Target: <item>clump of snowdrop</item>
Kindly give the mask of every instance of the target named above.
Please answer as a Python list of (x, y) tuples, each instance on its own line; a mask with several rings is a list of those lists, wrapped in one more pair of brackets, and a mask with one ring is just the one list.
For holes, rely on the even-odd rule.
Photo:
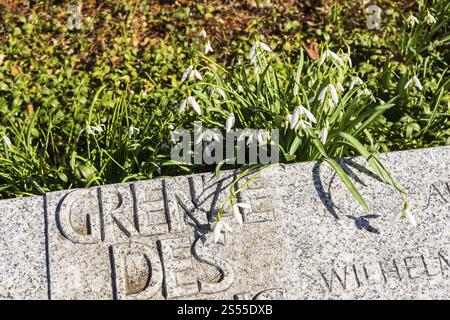
[(190, 79), (192, 77), (196, 78), (198, 80), (203, 80), (202, 76), (201, 75), (198, 70), (194, 69), (194, 68), (191, 64), (185, 71), (182, 76), (181, 81), (182, 82), (183, 82)]
[(405, 85), (404, 89), (406, 90), (411, 84), (414, 84), (415, 88), (416, 86), (418, 90), (422, 91), (423, 89), (423, 87), (420, 81), (417, 76), (414, 76), (410, 79), (409, 79)]
[(185, 110), (187, 106), (192, 106), (192, 107), (197, 114), (201, 115), (202, 113), (202, 112), (198, 103), (195, 98), (196, 97), (191, 96), (188, 96), (185, 100), (183, 100), (179, 107), (179, 113), (181, 113)]
[(98, 134), (102, 133), (105, 129), (105, 125), (101, 124), (103, 125), (91, 126), (87, 126), (81, 130), (80, 129), (79, 136), (84, 132), (85, 132), (90, 135), (95, 136)]
[(429, 10), (428, 12), (424, 20), (425, 20), (426, 23), (431, 26), (432, 25), (436, 24), (437, 21), (436, 20), (434, 16), (430, 14)]
[(419, 20), (413, 15), (411, 13), (407, 19), (407, 25), (411, 28), (415, 28), (413, 27), (417, 24), (419, 24)]
[(254, 64), (256, 61), (257, 56), (258, 58), (258, 50), (260, 50), (268, 52), (272, 52), (272, 51), (268, 45), (259, 41), (256, 41), (253, 45), (250, 50), (250, 60), (251, 64)]

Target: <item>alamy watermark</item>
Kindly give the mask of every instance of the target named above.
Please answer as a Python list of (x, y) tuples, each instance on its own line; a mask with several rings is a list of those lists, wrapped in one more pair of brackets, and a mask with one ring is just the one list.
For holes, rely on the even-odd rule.
[(372, 4), (367, 7), (366, 10), (369, 16), (367, 19), (366, 24), (368, 28), (368, 29), (372, 30), (373, 29), (380, 29), (381, 27), (381, 16), (382, 10), (379, 6)]
[(186, 129), (177, 129), (171, 132), (171, 138), (174, 145), (171, 150), (171, 160), (192, 164), (206, 164), (208, 165), (217, 164), (225, 161), (226, 164), (273, 164), (279, 162), (279, 133), (278, 129), (267, 130), (265, 129), (232, 129), (225, 133), (217, 129), (203, 129), (201, 121), (194, 121), (194, 132)]
[(82, 24), (81, 23), (81, 7), (77, 5), (70, 5), (67, 7), (67, 11), (70, 15), (67, 20), (67, 24), (69, 29), (81, 29)]

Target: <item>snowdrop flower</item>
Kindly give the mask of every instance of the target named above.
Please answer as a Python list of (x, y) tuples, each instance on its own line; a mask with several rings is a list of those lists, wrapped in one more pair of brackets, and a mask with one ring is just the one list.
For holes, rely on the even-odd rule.
[(345, 89), (344, 88), (340, 82), (339, 81), (336, 85), (336, 89), (340, 92), (342, 93)]
[(294, 129), (298, 121), (298, 116), (296, 120), (294, 116), (295, 112), (294, 114), (290, 114), (286, 116), (286, 128), (289, 124), (291, 130)]
[(205, 45), (205, 55), (206, 55), (211, 52), (213, 52), (213, 49), (209, 40), (208, 39)]
[(216, 92), (220, 94), (220, 95), (224, 100), (226, 99), (226, 95), (224, 90), (220, 88), (214, 87), (211, 92), (212, 94), (216, 93)]
[(200, 32), (200, 36), (204, 38), (207, 38), (207, 34), (205, 30), (203, 28)]
[(250, 209), (250, 205), (243, 203), (236, 203), (232, 205), (233, 213), (236, 220), (240, 225), (243, 225), (243, 219), (241, 214), (239, 208)]
[(344, 58), (346, 59), (349, 66), (351, 68), (353, 67), (352, 62), (350, 55), (351, 54), (345, 54)]
[(410, 80), (409, 79), (405, 85), (404, 89), (407, 89), (411, 84), (412, 82), (421, 92), (423, 89), (423, 87), (420, 81), (417, 77), (418, 76), (413, 76)]
[(435, 18), (433, 18), (435, 17), (431, 15), (430, 12), (428, 12), (426, 18), (425, 16), (425, 21), (428, 25), (432, 25), (436, 23), (437, 22)]
[(330, 57), (330, 58), (341, 66), (343, 66), (343, 61), (337, 54), (332, 51), (327, 49), (328, 50), (325, 50), (321, 57), (319, 61), (319, 66), (323, 64), (326, 58)]
[(227, 118), (226, 123), (226, 131), (227, 133), (230, 132), (235, 123), (235, 117), (233, 113), (230, 113)]
[(5, 135), (1, 137), (0, 140), (0, 141), (4, 141), (3, 142), (7, 148), (10, 148), (12, 144), (10, 138)]
[(0, 67), (2, 65), (4, 60), (5, 56), (4, 54), (0, 54)]
[(411, 14), (410, 15), (407, 19), (407, 23), (410, 28), (413, 28), (417, 23), (418, 25), (419, 21), (416, 17)]
[(181, 80), (181, 82), (183, 82), (188, 79), (192, 74), (196, 79), (200, 80), (203, 80), (202, 77), (199, 72), (195, 69), (194, 69), (192, 65), (190, 66), (189, 66), (183, 74)]
[(87, 126), (81, 130), (80, 129), (79, 136), (85, 131), (90, 135), (92, 135), (94, 136), (103, 132), (105, 127), (105, 125), (101, 124), (103, 125), (91, 126)]
[(221, 232), (231, 232), (233, 231), (232, 227), (228, 225), (225, 221), (221, 220), (220, 220), (215, 223), (215, 225), (213, 231), (214, 238), (214, 242), (216, 243), (218, 242), (220, 238)]
[(305, 132), (308, 137), (308, 129), (311, 129), (312, 127), (312, 125), (308, 122), (303, 120), (299, 120), (298, 123), (294, 129), (296, 131), (300, 128)]
[(180, 105), (179, 109), (179, 113), (183, 112), (185, 110), (186, 106), (191, 105), (196, 113), (200, 115), (202, 114), (201, 110), (198, 103), (194, 97), (190, 96), (188, 96)]
[(224, 100), (226, 99), (226, 95), (224, 90), (220, 88), (217, 89), (217, 90), (221, 96)]
[(199, 81), (203, 80), (201, 74), (195, 69), (191, 71), (193, 72), (192, 73), (196, 79), (201, 80)]
[(298, 110), (299, 115), (303, 115), (307, 117), (306, 118), (313, 123), (317, 123), (317, 121), (313, 114), (307, 109), (300, 105), (301, 106), (297, 107), (296, 111)]
[(336, 103), (338, 103), (338, 95), (336, 89), (332, 84), (328, 84), (320, 93), (318, 99), (319, 101), (323, 102), (325, 98), (326, 93), (329, 91), (333, 102)]
[(271, 52), (272, 51), (268, 45), (259, 41), (256, 41), (253, 45), (250, 50), (250, 61), (253, 65), (256, 60), (257, 54), (256, 50), (259, 48), (260, 49), (267, 52)]
[(181, 81), (182, 82), (183, 82), (190, 76), (192, 69), (193, 71), (193, 67), (191, 64), (185, 71), (182, 76)]
[(130, 126), (129, 131), (129, 139), (131, 140), (135, 132), (138, 133), (140, 132), (140, 129), (138, 128), (132, 127), (134, 126)]
[(322, 143), (323, 144), (325, 144), (328, 136), (329, 130), (329, 124), (328, 120), (326, 120), (326, 124), (324, 128), (319, 132), (319, 136)]
[(291, 114), (287, 115), (286, 120), (286, 126), (290, 124), (290, 129), (296, 131), (301, 127), (306, 133), (306, 129), (311, 127), (311, 124), (309, 122), (301, 120), (300, 117), (301, 115), (304, 116), (310, 121), (314, 123), (317, 123), (317, 121), (313, 114), (307, 109), (300, 105), (295, 109), (293, 114)]
[(372, 93), (369, 89), (365, 88), (364, 90), (360, 91), (357, 95), (357, 97), (366, 96), (364, 97), (369, 97), (375, 102), (376, 100)]
[(355, 86), (356, 85), (361, 85), (363, 84), (363, 80), (358, 77), (359, 76), (355, 76), (351, 78), (353, 79), (352, 80), (349, 87), (349, 90), (352, 90)]
[(400, 212), (397, 217), (398, 220), (403, 219), (407, 219), (408, 222), (414, 227), (417, 225), (415, 217), (411, 212), (407, 203), (406, 204), (405, 202), (404, 207)]

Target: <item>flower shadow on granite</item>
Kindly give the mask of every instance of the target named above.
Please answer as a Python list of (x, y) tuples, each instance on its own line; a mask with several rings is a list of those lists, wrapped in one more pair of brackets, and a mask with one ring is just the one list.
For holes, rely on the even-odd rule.
[[(336, 219), (340, 219), (338, 214), (339, 208), (333, 200), (330, 191), (335, 178), (338, 177), (336, 173), (333, 174), (330, 180), (325, 187), (323, 179), (321, 177), (321, 169), (322, 161), (318, 161), (314, 166), (312, 171), (312, 175), (315, 188), (321, 201), (329, 213)], [(365, 187), (367, 186), (362, 177), (362, 174), (381, 182), (383, 181), (372, 172), (363, 166), (349, 159), (343, 159), (338, 162), (341, 167), (353, 181)], [(365, 230), (369, 232), (379, 234), (379, 230), (370, 225), (369, 219), (379, 218), (379, 215), (366, 215), (359, 217), (355, 217), (351, 215), (345, 215), (346, 217), (355, 221), (355, 226), (360, 230)]]

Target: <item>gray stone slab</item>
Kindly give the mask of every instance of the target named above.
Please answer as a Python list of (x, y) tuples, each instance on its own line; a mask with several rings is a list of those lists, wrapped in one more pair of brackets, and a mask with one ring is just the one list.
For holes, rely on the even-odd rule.
[(29, 197), (0, 201), (0, 299), (48, 299), (46, 264), (45, 235), (44, 207), (42, 197)]
[[(50, 299), (409, 299), (431, 299), (450, 298), (450, 147), (383, 154), (382, 160), (396, 179), (408, 192), (410, 207), (417, 220), (417, 226), (393, 219), (403, 207), (403, 200), (395, 189), (377, 180), (361, 158), (341, 160), (341, 164), (369, 204), (371, 212), (364, 212), (331, 168), (325, 162), (317, 162), (271, 167), (253, 179), (252, 174), (233, 185), (237, 173), (224, 171), (218, 179), (212, 173), (49, 193), (43, 199), (38, 197), (1, 202), (2, 239), (0, 263), (0, 298), (47, 297), (47, 282)], [(222, 234), (218, 243), (214, 243), (210, 226), (223, 202), (240, 189), (236, 200), (248, 206), (239, 210), (245, 224), (238, 225), (230, 206), (225, 209), (223, 219), (233, 227), (233, 232)]]
[[(403, 200), (397, 191), (373, 178), (365, 168), (359, 166), (365, 163), (360, 159), (344, 161), (344, 167), (354, 174), (353, 180), (370, 206), (371, 212), (364, 212), (328, 166), (317, 163), (286, 167), (282, 173), (270, 172), (271, 177), (287, 176), (292, 179), (281, 179), (277, 192), (279, 203), (277, 209), (283, 214), (283, 223), (285, 263), (285, 273), (288, 279), (284, 286), (288, 297), (294, 299), (429, 299), (450, 298), (450, 290), (450, 148), (434, 148), (417, 151), (397, 152), (383, 155), (383, 163), (389, 168), (396, 179), (409, 193), (408, 199), (411, 210), (417, 220), (417, 227), (394, 218), (403, 207)], [(314, 179), (307, 175), (314, 172)]]

